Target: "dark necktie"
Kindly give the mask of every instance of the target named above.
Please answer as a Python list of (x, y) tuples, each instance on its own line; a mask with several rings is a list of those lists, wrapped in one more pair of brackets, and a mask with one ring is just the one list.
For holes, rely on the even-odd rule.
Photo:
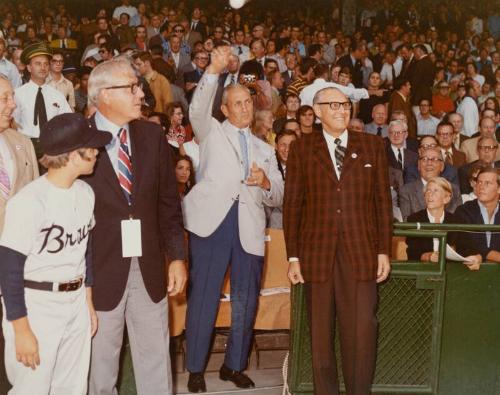
[(242, 47), (240, 46), (238, 46), (238, 55), (242, 55), (243, 51), (242, 52)]
[(61, 47), (62, 49), (66, 49), (66, 47), (65, 40), (61, 40)]
[(378, 126), (377, 129), (377, 136), (382, 136), (382, 127)]
[(393, 83), (396, 79), (396, 75), (394, 65), (391, 65), (392, 79)]
[(335, 152), (335, 157), (339, 174), (342, 172), (343, 162), (345, 156), (346, 148), (342, 146), (341, 145), (341, 140), (337, 137), (334, 141), (336, 145)]
[(39, 86), (38, 91), (36, 97), (34, 111), (34, 124), (35, 126), (39, 125), (40, 127), (44, 125), (47, 121), (47, 117), (44, 99), (42, 92), (42, 88), (40, 87)]
[(230, 85), (231, 83), (231, 85), (236, 83), (235, 75), (233, 74), (231, 74)]
[(446, 151), (445, 158), (445, 163), (450, 164), (448, 165), (453, 165), (452, 154), (450, 151)]
[(403, 162), (402, 153), (400, 148), (398, 148), (398, 156), (397, 158), (400, 169), (403, 170)]

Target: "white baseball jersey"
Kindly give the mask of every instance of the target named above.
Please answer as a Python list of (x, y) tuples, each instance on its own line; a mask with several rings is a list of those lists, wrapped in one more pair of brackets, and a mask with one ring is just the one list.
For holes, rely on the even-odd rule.
[(6, 211), (5, 227), (0, 239), (0, 245), (10, 248), (27, 256), (24, 269), (24, 278), (35, 281), (58, 282), (66, 282), (85, 275), (86, 268), (85, 255), (89, 233), (94, 224), (93, 214), (95, 197), (91, 187), (86, 183), (77, 179), (69, 189), (58, 188), (48, 181), (45, 175), (27, 185), (8, 201)]

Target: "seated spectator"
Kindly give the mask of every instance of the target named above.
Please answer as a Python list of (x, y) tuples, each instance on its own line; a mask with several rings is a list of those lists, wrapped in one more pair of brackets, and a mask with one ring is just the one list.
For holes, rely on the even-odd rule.
[(202, 51), (193, 52), (193, 61), (195, 68), (194, 70), (183, 73), (184, 88), (188, 102), (190, 102), (195, 89), (209, 63), (209, 54), (204, 50), (200, 50)]
[(193, 166), (191, 158), (188, 156), (178, 155), (174, 161), (174, 166), (175, 174), (178, 186), (179, 195), (182, 200), (185, 196), (195, 184), (195, 175)]
[(200, 176), (198, 171), (200, 159), (199, 156), (199, 144), (198, 140), (195, 135), (192, 140), (184, 143), (180, 146), (179, 151), (181, 155), (189, 156), (192, 161), (196, 181), (198, 181)]
[(64, 60), (64, 56), (61, 50), (57, 49), (53, 51), (53, 55), (50, 61), (50, 71), (49, 76), (47, 79), (47, 84), (51, 86), (61, 92), (70, 106), (73, 111), (75, 110), (75, 93), (73, 83), (69, 80), (63, 76)]
[(119, 17), (119, 23), (115, 30), (115, 33), (117, 37), (119, 42), (120, 50), (127, 47), (133, 46), (135, 39), (134, 30), (129, 24), (130, 16), (126, 13), (122, 13)]
[[(453, 215), (446, 211), (446, 207), (451, 201), (453, 191), (450, 183), (445, 179), (441, 177), (437, 177), (429, 180), (424, 188), (425, 209), (412, 214), (408, 216), (407, 222), (432, 223), (453, 223)], [(439, 239), (433, 238), (407, 237), (406, 241), (407, 245), (407, 252), (408, 260), (419, 261), (438, 262), (439, 256)]]
[[(419, 142), (416, 138), (410, 137), (409, 136), (409, 125), (408, 128), (408, 135), (406, 139), (406, 148), (407, 148), (417, 153), (418, 153), (419, 147)], [(394, 111), (393, 111), (390, 117), (390, 121), (396, 120), (400, 120), (408, 125), (408, 119), (403, 110), (396, 110)]]
[[(469, 201), (458, 208), (455, 214), (455, 218), (456, 223), (465, 224), (491, 224), (500, 225), (499, 199), (500, 197), (500, 173), (499, 169), (493, 168), (488, 168), (480, 171), (478, 175), (475, 190), (477, 196), (477, 200)], [(500, 262), (500, 234), (497, 232), (459, 232), (450, 234), (450, 240), (455, 246), (458, 253), (466, 257), (474, 257), (473, 263), (466, 266), (471, 270), (479, 270), (481, 262), (487, 261)]]
[[(407, 219), (409, 215), (425, 209), (426, 205), (424, 197), (424, 188), (430, 179), (437, 177), (441, 174), (444, 168), (444, 163), (440, 149), (436, 147), (425, 150), (421, 154), (418, 161), (418, 169), (419, 179), (406, 184), (400, 188), (399, 199), (399, 205), (403, 220)], [(457, 185), (452, 184), (452, 198), (449, 207), (449, 211), (453, 213), (457, 206), (461, 205), (461, 198), (460, 191)]]
[[(275, 146), (278, 169), (280, 172), (284, 182), (286, 173), (286, 164), (291, 143), (297, 139), (296, 134), (290, 130), (285, 130), (282, 132), (277, 134), (275, 140)], [(280, 207), (265, 207), (267, 222), (267, 227), (272, 228), (281, 229), (283, 228), (282, 219), (282, 206)]]
[(268, 73), (267, 78), (270, 83), (272, 91), (271, 93), (272, 101), (272, 107), (271, 109), (275, 117), (282, 109), (283, 103), (280, 92), (284, 86), (284, 80), (282, 74), (277, 70)]
[(477, 165), (487, 168), (500, 168), (500, 161), (496, 160), (498, 152), (498, 143), (494, 137), (484, 137), (479, 137), (477, 145), (477, 150), (478, 158), (476, 161), (466, 164), (459, 168), (458, 172), (460, 183), (460, 189), (462, 194), (467, 194), (473, 191), (470, 183), (470, 179), (471, 169)]
[[(461, 151), (465, 153), (467, 163), (475, 162), (478, 158), (477, 144), (480, 137), (491, 137), (495, 138), (496, 125), (494, 120), (490, 118), (486, 117), (486, 118), (481, 119), (479, 126), (479, 135), (468, 139), (463, 142), (460, 148)], [(500, 153), (497, 150), (495, 160), (500, 160)]]
[(455, 106), (449, 94), (450, 92), (450, 88), (449, 84), (445, 81), (441, 81), (437, 87), (437, 93), (433, 95), (432, 100), (432, 115), (439, 119), (441, 119), (448, 113), (455, 111)]
[(308, 134), (312, 133), (315, 129), (315, 123), (316, 117), (312, 107), (308, 105), (302, 105), (297, 112), (297, 118), (299, 122), (301, 130), (301, 134)]
[(453, 125), (454, 131), (454, 145), (456, 149), (460, 149), (461, 145), (468, 137), (462, 134), (463, 128), (463, 119), (462, 115), (454, 112), (448, 114), (444, 119)]
[(476, 183), (477, 179), (477, 176), (482, 169), (485, 168), (481, 163), (477, 162), (472, 165), (469, 169), (469, 179), (468, 177), (469, 184), (471, 188), (471, 192), (467, 193), (462, 193), (462, 202), (465, 203), (472, 200), (477, 199), (477, 197), (474, 190), (475, 190)]
[(363, 133), (364, 131), (364, 124), (362, 120), (358, 118), (351, 118), (348, 125), (348, 131), (352, 132)]
[[(430, 149), (439, 149), (439, 145), (437, 139), (433, 136), (424, 136), (420, 142), (420, 146), (418, 151), (419, 157), (425, 156), (426, 151)], [(444, 163), (444, 168), (439, 175), (458, 187), (459, 183), (458, 173), (456, 168), (450, 164)], [(404, 175), (404, 180), (405, 184), (412, 182), (419, 179), (419, 175), (418, 166), (412, 165), (408, 166)]]
[(385, 139), (388, 164), (391, 167), (400, 170), (404, 176), (408, 167), (413, 165), (416, 166), (418, 159), (418, 154), (413, 151), (406, 148), (406, 140), (408, 133), (408, 127), (403, 121), (395, 120), (389, 124), (388, 138)]
[(269, 144), (274, 146), (276, 134), (272, 129), (274, 120), (272, 112), (269, 110), (259, 110), (255, 112), (254, 119), (254, 123), (252, 129), (252, 133), (259, 138), (265, 142)]
[(424, 98), (420, 100), (419, 105), (419, 112), (416, 117), (417, 121), (417, 136), (431, 135), (435, 135), (437, 126), (440, 120), (431, 115), (431, 106), (429, 100)]
[(279, 118), (274, 121), (273, 126), (273, 130), (277, 132), (277, 133), (281, 131), (285, 122), (288, 120), (293, 119), (295, 120), (297, 116), (297, 112), (301, 104), (301, 102), (298, 96), (294, 94), (286, 96), (285, 102), (285, 106), (286, 112), (285, 116)]
[(445, 163), (453, 166), (457, 168), (463, 166), (466, 162), (466, 157), (464, 153), (456, 149), (453, 143), (455, 135), (453, 125), (445, 121), (441, 121), (437, 127), (436, 134), (436, 138), (441, 149)]
[(311, 83), (314, 78), (314, 68), (317, 64), (316, 60), (310, 58), (306, 58), (301, 63), (298, 70), (299, 74), (295, 81), (292, 82), (287, 88), (287, 95), (294, 94), (298, 96), (305, 87)]
[(301, 134), (300, 123), (295, 119), (289, 119), (283, 125), (281, 130), (276, 133), (278, 134), (287, 131), (294, 132), (297, 138), (301, 138)]
[(367, 88), (370, 95), (369, 98), (360, 100), (359, 103), (359, 108), (358, 117), (366, 124), (372, 122), (372, 111), (375, 106), (381, 104), (387, 104), (389, 100), (390, 95), (389, 90), (381, 89), (382, 81), (379, 72), (371, 72), (368, 79), (368, 84)]
[(79, 69), (78, 78), (80, 82), (78, 86), (75, 90), (75, 112), (83, 112), (83, 111), (87, 104), (88, 100), (88, 80), (92, 69), (88, 67), (83, 66)]
[(166, 111), (166, 113), (168, 120), (168, 129), (166, 135), (168, 141), (172, 146), (178, 147), (185, 142), (191, 140), (192, 134), (191, 125), (183, 126), (184, 114), (181, 102), (173, 102), (168, 104)]
[(383, 104), (378, 104), (373, 107), (372, 112), (372, 117), (373, 121), (365, 125), (365, 129), (364, 129), (366, 133), (372, 134), (380, 136), (384, 138), (388, 137), (387, 112), (387, 107)]

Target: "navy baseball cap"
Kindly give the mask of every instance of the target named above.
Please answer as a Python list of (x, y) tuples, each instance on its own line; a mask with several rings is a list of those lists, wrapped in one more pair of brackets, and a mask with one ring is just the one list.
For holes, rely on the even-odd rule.
[(63, 154), (82, 148), (99, 148), (108, 144), (112, 138), (112, 134), (108, 132), (99, 130), (94, 126), (80, 113), (66, 113), (54, 117), (41, 127), (40, 134), (40, 144), (43, 153), (52, 156)]

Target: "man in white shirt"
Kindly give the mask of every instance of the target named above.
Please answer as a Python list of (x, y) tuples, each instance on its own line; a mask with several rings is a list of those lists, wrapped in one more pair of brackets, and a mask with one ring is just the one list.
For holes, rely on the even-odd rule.
[(71, 81), (63, 76), (62, 72), (64, 65), (64, 60), (63, 53), (57, 49), (53, 54), (53, 56), (50, 62), (50, 73), (47, 79), (47, 84), (55, 88), (63, 94), (71, 108), (74, 112), (75, 106), (75, 98), (74, 87)]
[(396, 71), (395, 63), (396, 59), (395, 53), (389, 50), (385, 55), (384, 59), (384, 63), (380, 72), (380, 74), (383, 84), (387, 88), (392, 88), (394, 80), (396, 79), (398, 75)]
[(35, 43), (26, 47), (23, 51), (21, 57), (22, 62), (27, 65), (28, 70), (31, 75), (30, 81), (15, 90), (15, 98), (17, 107), (14, 113), (14, 119), (19, 126), (22, 133), (31, 138), (38, 156), (42, 155), (38, 145), (38, 140), (40, 133), (40, 126), (55, 116), (63, 113), (72, 112), (71, 108), (63, 95), (57, 90), (45, 83), (49, 74), (49, 62), (52, 57), (52, 53), (49, 47), (44, 43)]
[(436, 129), (439, 123), (439, 119), (431, 115), (431, 105), (430, 100), (426, 99), (421, 99), (419, 106), (419, 112), (416, 117), (417, 119), (417, 136), (431, 135), (435, 135)]
[(466, 84), (466, 90), (467, 94), (464, 98), (460, 104), (457, 109), (457, 113), (461, 114), (463, 118), (463, 134), (470, 137), (478, 131), (479, 119), (479, 112), (476, 100), (481, 94), (481, 88), (478, 82), (474, 80), (469, 80)]
[(314, 95), (320, 90), (324, 88), (331, 87), (339, 89), (343, 93), (351, 100), (356, 102), (360, 100), (369, 98), (369, 94), (367, 90), (363, 88), (360, 89), (348, 86), (344, 86), (336, 83), (327, 81), (328, 73), (328, 66), (324, 65), (317, 65), (314, 69), (315, 79), (312, 84), (305, 87), (300, 93), (301, 105), (308, 105), (312, 106)]
[(250, 58), (250, 51), (249, 47), (244, 44), (245, 37), (245, 33), (242, 29), (238, 29), (235, 33), (235, 39), (234, 43), (231, 48), (233, 54), (239, 57), (240, 61), (241, 64)]
[(7, 48), (6, 41), (2, 38), (0, 38), (0, 73), (6, 76), (9, 80), (14, 88), (21, 86), (22, 82), (21, 76), (15, 65), (11, 62), (5, 58), (6, 48)]
[(129, 16), (129, 23), (138, 13), (136, 7), (130, 5), (130, 0), (122, 0), (122, 4), (114, 9), (112, 17), (115, 24), (117, 24), (121, 14), (126, 12)]

